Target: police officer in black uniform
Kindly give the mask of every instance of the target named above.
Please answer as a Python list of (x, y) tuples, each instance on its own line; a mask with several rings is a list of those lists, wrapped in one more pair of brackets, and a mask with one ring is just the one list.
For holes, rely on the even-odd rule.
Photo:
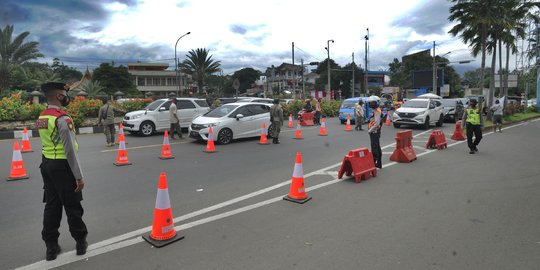
[(87, 234), (87, 229), (82, 217), (84, 211), (81, 204), (82, 196), (81, 192), (84, 186), (83, 177), (77, 152), (78, 148), (72, 120), (65, 112), (61, 110), (61, 106), (67, 106), (69, 102), (68, 92), (71, 88), (64, 83), (50, 82), (42, 85), (41, 89), (45, 94), (49, 105), (41, 114), (36, 122), (42, 144), (42, 162), (40, 166), (44, 184), (44, 196), (43, 200), (45, 204), (42, 235), (46, 245), (46, 260), (54, 260), (61, 251), (61, 247), (58, 244), (59, 230), (63, 209), (65, 209), (71, 235), (76, 241), (76, 255), (85, 255), (88, 244), (86, 240)]

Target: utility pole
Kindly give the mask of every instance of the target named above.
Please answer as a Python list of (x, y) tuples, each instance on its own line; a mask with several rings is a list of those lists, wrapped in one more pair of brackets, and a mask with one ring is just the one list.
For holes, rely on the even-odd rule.
[(437, 74), (436, 59), (435, 61), (436, 55), (436, 50), (435, 52), (436, 44), (434, 40), (433, 43), (433, 77), (432, 92), (435, 94), (437, 94)]
[(296, 99), (296, 84), (295, 67), (294, 48), (294, 42), (292, 42), (292, 62), (293, 68), (292, 72), (293, 76), (293, 88), (294, 86), (293, 93), (293, 99)]
[(326, 96), (326, 100), (329, 101), (331, 100), (331, 76), (330, 69), (331, 71), (330, 60), (330, 46), (329, 48), (330, 41), (334, 44), (334, 40), (328, 40), (327, 41), (327, 48), (326, 46), (327, 54), (327, 77), (328, 75), (327, 82), (327, 87)]
[(304, 61), (302, 57), (301, 61), (301, 65), (302, 71), (301, 69), (302, 87), (302, 92), (301, 97), (303, 100), (306, 96), (305, 95), (305, 87), (304, 70)]
[(369, 91), (368, 90), (368, 57), (369, 49), (368, 51), (369, 33), (369, 28), (366, 28), (367, 34), (364, 38), (365, 38), (365, 60), (364, 58), (365, 63), (364, 80), (364, 85), (365, 95), (367, 96)]
[(352, 54), (352, 97), (355, 97), (355, 78), (354, 74), (356, 65), (355, 66), (354, 59), (354, 51)]

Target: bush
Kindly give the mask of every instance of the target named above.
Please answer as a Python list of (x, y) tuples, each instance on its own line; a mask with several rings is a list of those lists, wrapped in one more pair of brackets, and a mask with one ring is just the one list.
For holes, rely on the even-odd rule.
[(517, 103), (511, 103), (506, 105), (504, 111), (504, 115), (512, 115), (516, 113), (520, 113), (524, 112), (524, 106), (521, 105)]
[(117, 103), (116, 102), (115, 107), (119, 108), (122, 111), (127, 112), (139, 110), (143, 109), (154, 100), (148, 98), (146, 99), (133, 99), (126, 101), (122, 103)]
[(82, 122), (88, 117), (96, 117), (98, 113), (99, 108), (103, 105), (102, 101), (98, 99), (87, 99), (83, 97), (75, 97), (75, 99), (67, 106), (66, 111), (71, 117), (75, 126), (79, 127)]
[(537, 112), (537, 107), (535, 106), (528, 106), (526, 112), (529, 113), (533, 113)]
[(40, 113), (45, 109), (45, 105), (37, 104), (33, 104), (24, 100), (23, 97), (24, 93), (18, 91), (11, 93), (0, 100), (0, 121), (6, 121), (29, 120), (33, 120), (37, 119)]
[[(329, 102), (325, 100), (321, 101), (321, 107), (322, 115), (326, 117), (335, 117), (339, 115), (339, 109), (341, 105), (342, 101), (334, 100)], [(283, 105), (284, 115), (287, 116), (291, 114), (295, 117), (300, 110), (302, 110), (305, 104), (305, 101), (301, 100), (296, 100), (288, 104)]]

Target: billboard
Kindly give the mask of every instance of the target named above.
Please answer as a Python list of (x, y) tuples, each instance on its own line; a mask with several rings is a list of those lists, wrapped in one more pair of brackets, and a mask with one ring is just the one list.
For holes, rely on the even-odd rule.
[[(432, 88), (433, 86), (433, 70), (422, 70), (418, 71), (413, 71), (411, 72), (412, 84), (412, 88)], [(437, 72), (437, 86), (441, 88), (444, 84), (444, 69), (438, 69)]]

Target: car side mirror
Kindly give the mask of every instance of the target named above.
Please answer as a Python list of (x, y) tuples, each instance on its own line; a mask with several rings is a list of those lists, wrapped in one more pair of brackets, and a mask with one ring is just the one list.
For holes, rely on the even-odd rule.
[(160, 112), (165, 111), (166, 111), (166, 108), (164, 107), (160, 107), (159, 110)]
[(244, 115), (240, 114), (237, 114), (235, 118), (238, 120), (242, 119), (243, 117), (244, 119)]

